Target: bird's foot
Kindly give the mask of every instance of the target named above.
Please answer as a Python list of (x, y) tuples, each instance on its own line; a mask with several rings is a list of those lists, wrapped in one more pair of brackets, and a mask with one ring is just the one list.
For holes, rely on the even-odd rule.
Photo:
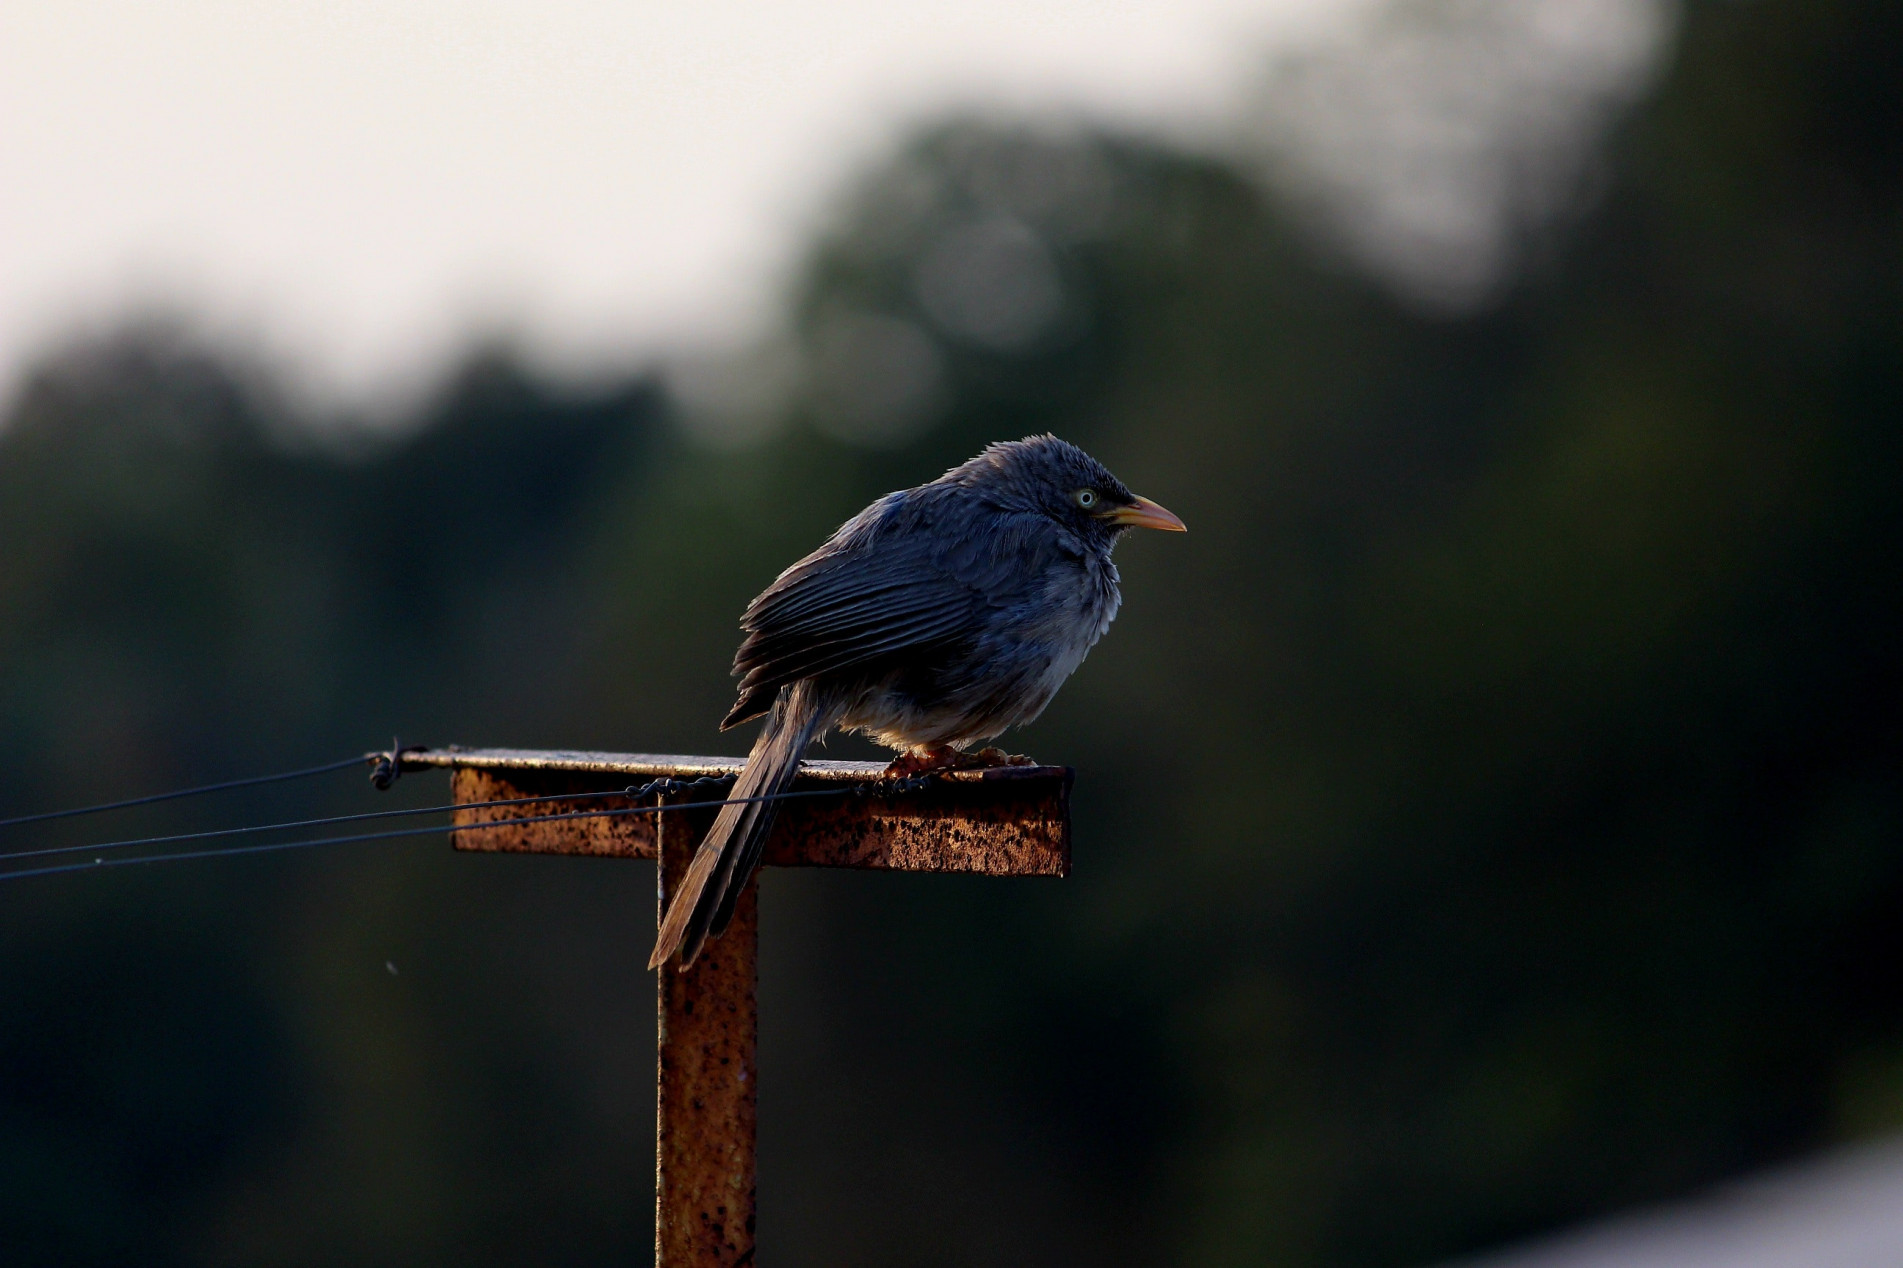
[(995, 747), (989, 747), (973, 752), (960, 752), (947, 746), (936, 746), (900, 755), (889, 764), (884, 777), (891, 779), (907, 778), (923, 773), (948, 770), (979, 769), (1007, 766), (1031, 766), (1037, 764), (1034, 759), (1023, 755), (1009, 754)]
[(963, 755), (948, 746), (936, 746), (901, 754), (889, 763), (883, 775), (888, 779), (902, 779), (928, 772), (954, 769)]

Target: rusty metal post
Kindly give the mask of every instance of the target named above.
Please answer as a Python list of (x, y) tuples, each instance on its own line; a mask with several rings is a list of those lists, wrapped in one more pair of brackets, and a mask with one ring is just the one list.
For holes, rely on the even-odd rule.
[[(659, 1268), (740, 1267), (754, 1262), (755, 1191), (757, 886), (748, 888), (724, 937), (708, 943), (688, 974), (664, 967), (659, 976), (656, 1180), (656, 1262)], [(1066, 876), (1071, 863), (1070, 769), (1058, 767), (1002, 767), (944, 773), (934, 787), (897, 797), (876, 795), (796, 801), (785, 806), (765, 847), (765, 864), (1017, 876)], [(404, 766), (437, 766), (453, 771), (455, 849), (658, 860), (659, 911), (663, 912), (718, 806), (659, 814), (627, 814), (630, 802), (604, 793), (618, 781), (739, 774), (743, 762), (735, 758), (589, 752), (450, 748), (405, 755)], [(810, 792), (851, 787), (883, 776), (883, 764), (810, 760), (803, 764), (798, 788)], [(548, 819), (552, 812), (615, 811), (614, 816)]]
[[(754, 1263), (756, 1169), (758, 884), (742, 893), (725, 936), (709, 942), (685, 974), (668, 965), (658, 971), (658, 1035), (655, 1247), (657, 1268), (730, 1268)], [(692, 811), (655, 815), (659, 914), (663, 913), (712, 815)]]

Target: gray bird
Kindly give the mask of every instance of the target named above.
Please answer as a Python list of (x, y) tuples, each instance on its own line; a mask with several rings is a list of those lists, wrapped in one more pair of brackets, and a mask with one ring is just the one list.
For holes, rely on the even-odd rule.
[(767, 719), (728, 802), (702, 841), (662, 923), (648, 967), (657, 967), (678, 951), (685, 970), (710, 936), (720, 936), (759, 860), (777, 803), (743, 800), (786, 791), (810, 742), (834, 726), (868, 735), (899, 752), (892, 774), (1013, 761), (996, 750), (965, 751), (1036, 718), (1106, 630), (1121, 603), (1111, 550), (1131, 526), (1186, 531), (1177, 515), (1133, 493), (1102, 465), (1072, 444), (1047, 435), (996, 444), (926, 485), (885, 495), (840, 527), (824, 545), (783, 572), (747, 609), (733, 673), (742, 677), (739, 699), (720, 726), (723, 731), (766, 713)]

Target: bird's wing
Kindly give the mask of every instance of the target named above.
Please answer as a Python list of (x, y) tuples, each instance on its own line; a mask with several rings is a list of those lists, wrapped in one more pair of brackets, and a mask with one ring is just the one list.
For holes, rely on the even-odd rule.
[(734, 671), (742, 676), (741, 699), (722, 726), (731, 726), (765, 710), (782, 684), (875, 662), (904, 651), (972, 635), (987, 608), (1008, 606), (1021, 598), (1051, 547), (1048, 519), (1034, 513), (1005, 512), (949, 493), (919, 498), (920, 490), (883, 499), (843, 527), (827, 544), (790, 568), (750, 605), (741, 623), (749, 634), (735, 656)]

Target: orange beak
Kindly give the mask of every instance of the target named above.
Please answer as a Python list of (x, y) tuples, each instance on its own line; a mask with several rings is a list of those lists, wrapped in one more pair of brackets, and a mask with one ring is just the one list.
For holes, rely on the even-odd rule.
[(1166, 531), (1187, 532), (1187, 527), (1179, 517), (1155, 502), (1138, 496), (1132, 504), (1119, 506), (1102, 513), (1101, 518), (1121, 526), (1142, 527)]

